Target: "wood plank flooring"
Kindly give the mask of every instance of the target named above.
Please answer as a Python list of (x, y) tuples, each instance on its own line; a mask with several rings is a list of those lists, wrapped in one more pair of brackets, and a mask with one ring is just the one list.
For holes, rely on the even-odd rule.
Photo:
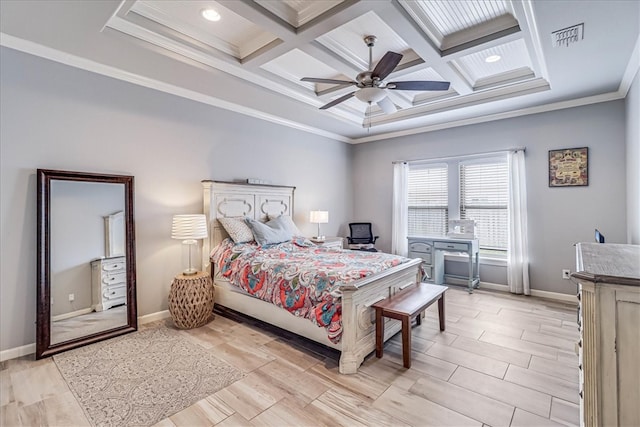
[[(219, 314), (208, 324), (200, 328), (181, 332), (187, 338), (245, 372), (244, 378), (160, 422), (157, 426), (417, 426), (538, 426), (579, 425), (577, 357), (572, 349), (578, 336), (575, 306), (537, 298), (479, 290), (470, 295), (462, 288), (450, 287), (446, 297), (447, 329), (443, 334), (438, 329), (436, 306), (430, 308), (422, 325), (413, 328), (412, 368), (403, 369), (400, 333), (387, 343), (382, 360), (370, 354), (356, 375), (338, 374), (337, 352), (295, 337), (241, 316), (225, 317)], [(37, 361), (29, 356), (0, 363), (0, 426), (82, 426), (90, 424), (51, 359)]]

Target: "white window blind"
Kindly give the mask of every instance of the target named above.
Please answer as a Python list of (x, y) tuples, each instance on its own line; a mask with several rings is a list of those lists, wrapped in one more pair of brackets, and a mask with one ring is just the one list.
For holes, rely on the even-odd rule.
[(494, 251), (507, 251), (508, 241), (508, 166), (505, 158), (485, 159), (480, 162), (460, 162), (460, 218), (476, 220), (477, 225), (477, 234), (481, 248)]
[(448, 172), (446, 164), (434, 164), (426, 166), (425, 165), (410, 167), (408, 174), (408, 235), (443, 235), (447, 234), (448, 216)]

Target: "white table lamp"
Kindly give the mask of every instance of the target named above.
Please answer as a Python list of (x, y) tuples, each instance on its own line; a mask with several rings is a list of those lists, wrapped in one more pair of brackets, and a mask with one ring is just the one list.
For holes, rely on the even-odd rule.
[(325, 236), (320, 235), (320, 224), (324, 223), (328, 223), (329, 217), (328, 211), (310, 211), (310, 223), (318, 223), (318, 229), (317, 236), (314, 237), (314, 239), (319, 240), (324, 240)]
[(176, 239), (183, 240), (183, 244), (188, 245), (189, 251), (189, 264), (188, 269), (183, 271), (183, 275), (191, 275), (196, 274), (198, 270), (192, 266), (192, 258), (191, 254), (192, 248), (197, 242), (197, 240), (203, 239), (207, 237), (208, 233), (206, 216), (203, 214), (192, 214), (190, 215), (174, 215), (173, 217), (171, 238)]

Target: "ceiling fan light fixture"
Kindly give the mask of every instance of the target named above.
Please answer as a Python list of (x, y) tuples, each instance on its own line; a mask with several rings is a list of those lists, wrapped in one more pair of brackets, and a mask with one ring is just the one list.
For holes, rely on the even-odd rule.
[(216, 22), (220, 20), (221, 16), (215, 9), (211, 8), (206, 8), (208, 9), (203, 9), (201, 12), (201, 16), (205, 19), (209, 21)]
[(388, 50), (373, 68), (372, 61), (372, 52), (375, 41), (375, 36), (365, 36), (365, 42), (369, 49), (369, 68), (365, 71), (359, 73), (353, 81), (307, 77), (300, 78), (304, 82), (324, 83), (335, 85), (354, 85), (359, 89), (339, 97), (318, 108), (321, 110), (325, 110), (341, 103), (353, 97), (369, 105), (369, 109), (372, 103), (376, 103), (385, 114), (392, 114), (396, 112), (397, 108), (393, 101), (387, 95), (389, 89), (415, 91), (424, 91), (449, 90), (450, 83), (437, 81), (415, 81), (385, 82), (386, 78), (398, 67), (404, 55)]
[(355, 97), (359, 100), (363, 102), (370, 103), (376, 103), (384, 98), (386, 95), (384, 90), (377, 87), (365, 87), (355, 92)]
[(485, 58), (485, 62), (490, 63), (492, 63), (497, 62), (501, 60), (501, 56), (499, 55), (491, 55)]

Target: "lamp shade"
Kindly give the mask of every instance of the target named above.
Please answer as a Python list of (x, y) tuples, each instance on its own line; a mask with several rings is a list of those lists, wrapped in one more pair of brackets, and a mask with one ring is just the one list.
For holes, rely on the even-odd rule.
[(329, 219), (329, 216), (328, 211), (311, 211), (310, 214), (310, 222), (313, 223), (328, 223)]
[(208, 235), (206, 215), (202, 214), (192, 214), (190, 215), (174, 215), (173, 217), (171, 237), (174, 239), (187, 240), (205, 239)]

